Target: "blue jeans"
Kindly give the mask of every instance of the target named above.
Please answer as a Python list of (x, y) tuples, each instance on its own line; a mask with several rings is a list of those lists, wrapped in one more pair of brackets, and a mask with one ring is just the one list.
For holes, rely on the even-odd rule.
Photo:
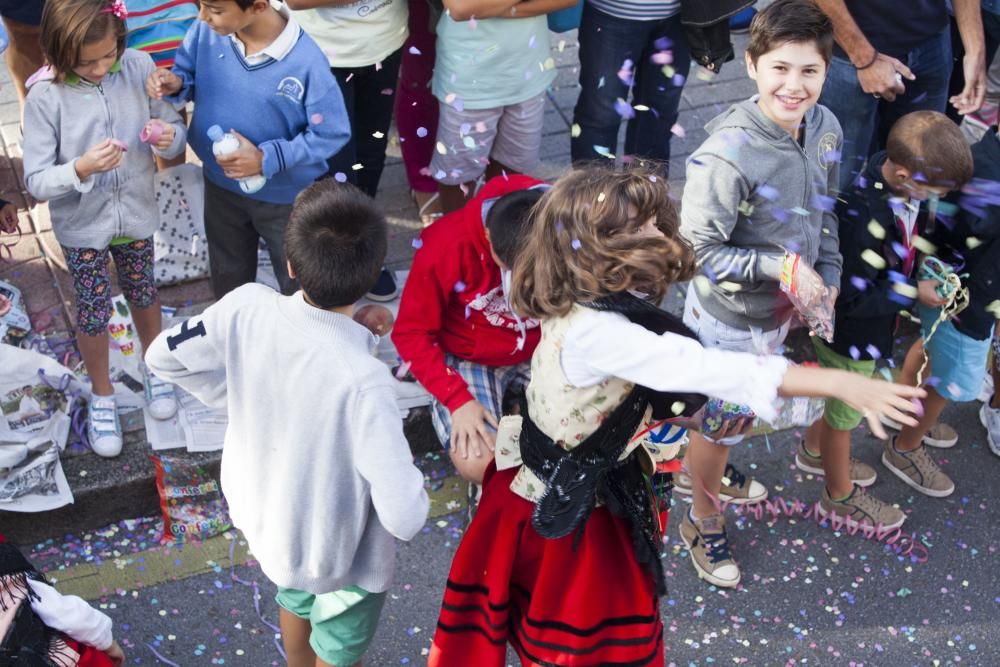
[[(635, 111), (627, 126), (624, 155), (662, 162), (662, 173), (666, 175), (670, 153), (671, 129), (677, 120), (683, 85), (690, 70), (690, 54), (679, 15), (663, 20), (645, 21), (618, 18), (600, 11), (585, 3), (578, 35), (581, 91), (574, 112), (574, 123), (580, 127), (580, 133), (570, 141), (572, 162), (606, 160), (604, 152), (617, 153), (617, 137), (623, 117), (616, 107), (619, 99), (627, 102), (631, 91), (631, 105), (645, 105), (649, 110)], [(672, 52), (674, 73), (669, 78), (663, 71), (663, 65), (650, 60), (665, 48)], [(627, 82), (618, 77), (629, 59), (632, 63), (632, 81)]]
[(862, 90), (855, 67), (848, 59), (833, 57), (819, 101), (833, 112), (842, 126), (844, 141), (839, 176), (839, 191), (846, 191), (861, 172), (868, 157), (884, 147), (890, 128), (902, 116), (913, 111), (926, 110), (944, 112), (947, 104), (949, 78), (952, 67), (950, 34), (947, 28), (911, 51), (902, 60), (917, 78), (913, 81), (904, 80), (906, 91), (892, 102), (876, 98)]

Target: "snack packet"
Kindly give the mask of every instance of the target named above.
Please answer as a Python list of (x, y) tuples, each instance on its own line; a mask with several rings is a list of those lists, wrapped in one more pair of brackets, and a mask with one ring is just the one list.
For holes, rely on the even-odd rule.
[(156, 469), (156, 478), (164, 524), (164, 541), (184, 542), (193, 538), (201, 540), (223, 532), (232, 527), (227, 506), (218, 483), (200, 465), (180, 457), (165, 455), (150, 455)]

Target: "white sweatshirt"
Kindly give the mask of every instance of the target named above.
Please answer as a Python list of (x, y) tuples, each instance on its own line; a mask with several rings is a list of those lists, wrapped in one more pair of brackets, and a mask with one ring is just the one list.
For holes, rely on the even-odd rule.
[(408, 541), (422, 528), (430, 503), (402, 430), (389, 368), (370, 354), (378, 340), (350, 317), (311, 307), (300, 292), (287, 298), (262, 285), (248, 284), (234, 291), (196, 317), (160, 335), (150, 347), (145, 361), (157, 376), (183, 387), (208, 405), (228, 408), (229, 419), (222, 459), (221, 484), (234, 525), (243, 531), (265, 574), (277, 585), (319, 594), (355, 585), (373, 593), (387, 590), (395, 563), (394, 537)]

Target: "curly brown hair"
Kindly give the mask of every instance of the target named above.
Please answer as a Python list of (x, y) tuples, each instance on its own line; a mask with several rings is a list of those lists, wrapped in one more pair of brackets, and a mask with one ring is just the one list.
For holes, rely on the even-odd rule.
[[(648, 167), (636, 166), (618, 170), (605, 167), (590, 166), (574, 170), (560, 178), (535, 206), (535, 220), (513, 270), (512, 306), (520, 315), (541, 319), (565, 315), (574, 305), (630, 290), (642, 292), (658, 302), (663, 299), (671, 283), (692, 277), (695, 265), (693, 249), (679, 235), (677, 209), (669, 197), (666, 180)], [(663, 237), (636, 234), (652, 217)]]
[(40, 26), (40, 41), (47, 62), (53, 69), (58, 80), (62, 81), (78, 64), (81, 50), (84, 45), (100, 41), (113, 32), (117, 42), (119, 58), (125, 50), (126, 32), (125, 20), (113, 14), (111, 0), (60, 0), (47, 2), (44, 7)]

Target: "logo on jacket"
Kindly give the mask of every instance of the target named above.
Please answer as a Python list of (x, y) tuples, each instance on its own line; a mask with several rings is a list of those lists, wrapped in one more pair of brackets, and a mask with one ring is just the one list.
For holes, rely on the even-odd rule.
[[(468, 309), (481, 312), (491, 325), (514, 330), (518, 329), (517, 320), (509, 308), (502, 287), (498, 286), (485, 294), (481, 294), (467, 304)], [(521, 320), (527, 329), (539, 327), (539, 321), (532, 319)]]
[(286, 97), (298, 103), (302, 102), (305, 91), (304, 84), (298, 78), (292, 77), (284, 77), (278, 84), (276, 93), (277, 95)]
[(821, 137), (818, 143), (818, 160), (820, 165), (825, 169), (829, 169), (831, 165), (838, 163), (840, 160), (840, 151), (838, 147), (837, 135), (832, 132), (828, 132)]

